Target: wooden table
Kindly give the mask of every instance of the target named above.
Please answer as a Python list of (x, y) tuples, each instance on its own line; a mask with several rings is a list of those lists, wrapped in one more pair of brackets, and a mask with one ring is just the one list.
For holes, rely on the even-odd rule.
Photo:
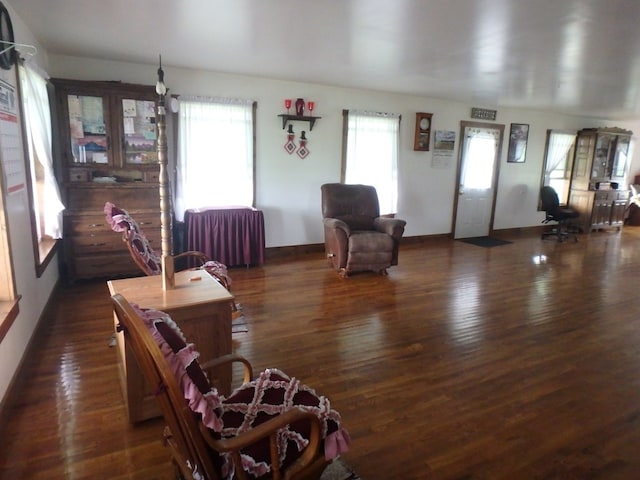
[[(131, 303), (137, 304), (143, 308), (151, 308), (167, 312), (183, 331), (188, 343), (194, 343), (196, 350), (200, 352), (200, 360), (204, 361), (232, 352), (231, 303), (234, 297), (223, 287), (204, 271), (187, 270), (175, 274), (175, 289), (162, 291), (162, 276), (149, 276), (117, 280), (112, 280), (107, 282), (111, 295), (118, 293), (122, 295)], [(150, 387), (147, 385), (131, 351), (127, 347), (123, 333), (116, 330), (118, 360), (121, 376), (121, 384), (130, 422), (133, 423), (162, 415)], [(231, 382), (231, 366), (226, 366), (216, 371), (212, 380), (223, 394), (229, 394)], [(114, 315), (114, 329), (118, 322)]]

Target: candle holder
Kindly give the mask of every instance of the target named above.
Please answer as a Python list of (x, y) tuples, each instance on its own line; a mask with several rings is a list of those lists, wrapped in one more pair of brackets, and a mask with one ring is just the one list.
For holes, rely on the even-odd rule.
[(292, 100), (290, 99), (285, 99), (284, 103), (287, 110), (287, 114), (290, 114), (290, 109), (292, 104)]

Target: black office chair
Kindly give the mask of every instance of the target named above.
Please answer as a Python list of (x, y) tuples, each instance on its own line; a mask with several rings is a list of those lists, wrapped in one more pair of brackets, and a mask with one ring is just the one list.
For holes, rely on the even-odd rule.
[(551, 230), (546, 231), (542, 233), (542, 240), (550, 236), (555, 236), (560, 243), (566, 238), (573, 237), (575, 242), (579, 241), (577, 237), (574, 233), (569, 233), (567, 226), (568, 221), (579, 216), (577, 211), (568, 207), (561, 207), (559, 203), (559, 198), (555, 190), (549, 186), (545, 186), (541, 188), (540, 196), (542, 207), (546, 214), (545, 218), (541, 223), (557, 222), (557, 225)]

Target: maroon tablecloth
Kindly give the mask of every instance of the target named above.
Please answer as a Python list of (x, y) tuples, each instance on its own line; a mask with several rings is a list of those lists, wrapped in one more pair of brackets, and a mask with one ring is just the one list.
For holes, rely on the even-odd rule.
[(208, 209), (191, 209), (184, 212), (186, 250), (195, 250), (203, 252), (211, 258), (228, 266), (237, 266), (262, 265), (264, 261), (265, 240), (264, 235), (264, 219), (262, 211), (245, 207), (240, 208)]

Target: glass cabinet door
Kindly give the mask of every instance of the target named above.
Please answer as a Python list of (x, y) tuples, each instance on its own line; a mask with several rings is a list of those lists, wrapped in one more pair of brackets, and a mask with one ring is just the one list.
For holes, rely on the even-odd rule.
[(596, 146), (595, 156), (593, 161), (591, 179), (609, 179), (609, 169), (610, 149), (614, 138), (612, 135), (604, 134), (600, 134), (597, 139)]
[(612, 178), (618, 181), (623, 181), (625, 176), (628, 163), (628, 154), (630, 138), (626, 136), (619, 136), (617, 139), (612, 171)]
[(106, 124), (106, 110), (103, 97), (99, 96), (77, 95), (68, 95), (67, 99), (69, 115), (69, 122), (71, 157), (73, 164), (84, 164), (88, 163), (103, 164), (111, 163)]
[(124, 160), (125, 164), (146, 164), (157, 163), (157, 139), (156, 124), (155, 101), (128, 99), (122, 99), (123, 133), (123, 144)]

